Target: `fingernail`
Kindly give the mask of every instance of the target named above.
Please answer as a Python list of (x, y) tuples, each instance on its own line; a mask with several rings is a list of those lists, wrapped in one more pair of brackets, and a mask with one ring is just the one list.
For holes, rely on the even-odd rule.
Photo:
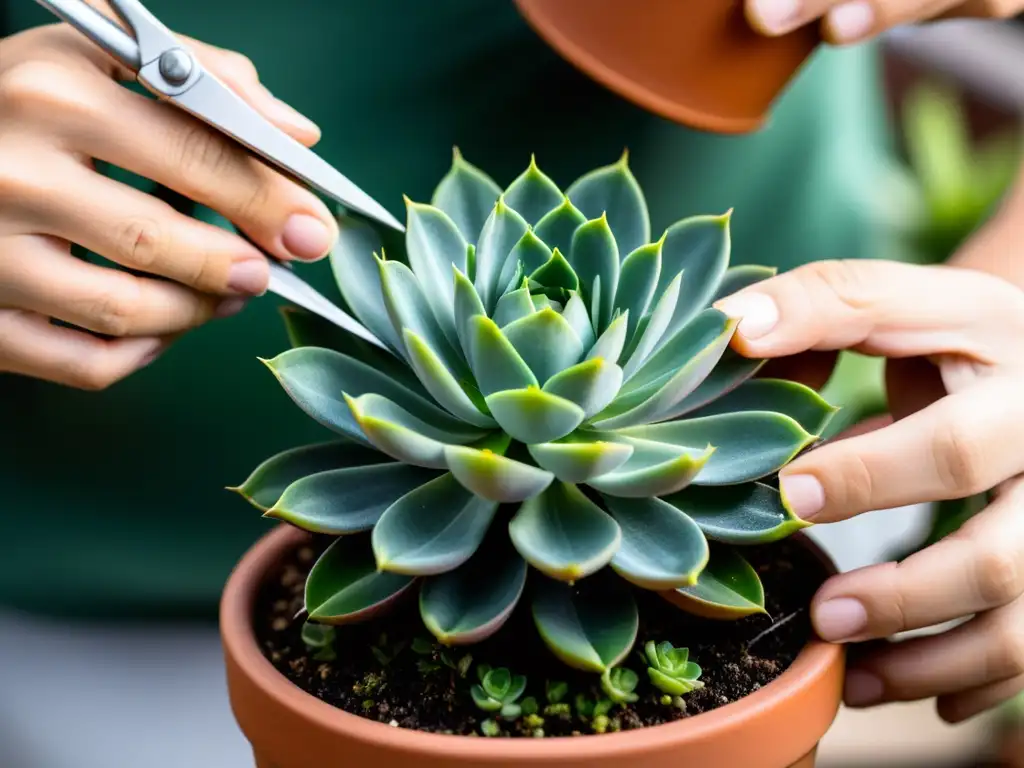
[(814, 611), (813, 620), (816, 631), (823, 640), (835, 643), (845, 641), (855, 637), (867, 627), (868, 619), (866, 610), (861, 602), (855, 599), (843, 597), (827, 601), (817, 607)]
[(822, 484), (812, 475), (798, 475), (780, 476), (779, 480), (781, 497), (784, 505), (801, 520), (812, 521), (821, 511), (825, 504), (825, 494)]
[(829, 12), (826, 22), (831, 33), (837, 42), (844, 43), (854, 42), (866, 36), (875, 28), (875, 13), (871, 3), (864, 0), (854, 0), (835, 7)]
[(266, 260), (262, 258), (240, 260), (232, 264), (229, 273), (228, 288), (235, 293), (251, 296), (262, 295), (266, 290), (269, 279), (269, 266)]
[(319, 219), (305, 214), (294, 214), (287, 221), (282, 232), (282, 242), (286, 250), (298, 259), (318, 259), (327, 254), (333, 244), (334, 235), (331, 229)]
[(844, 691), (844, 702), (851, 707), (864, 707), (874, 705), (882, 700), (884, 693), (884, 684), (878, 676), (862, 670), (850, 670), (846, 676)]
[(797, 22), (802, 3), (798, 0), (750, 0), (749, 11), (753, 21), (768, 33), (777, 34), (788, 31)]
[(778, 308), (774, 300), (768, 295), (761, 293), (745, 293), (729, 297), (717, 305), (720, 310), (730, 317), (742, 319), (738, 327), (738, 333), (748, 339), (756, 339), (762, 337), (768, 333), (777, 325), (779, 318)]
[(242, 311), (246, 305), (246, 299), (239, 297), (233, 297), (224, 299), (215, 307), (214, 314), (216, 318), (227, 318), (236, 315)]

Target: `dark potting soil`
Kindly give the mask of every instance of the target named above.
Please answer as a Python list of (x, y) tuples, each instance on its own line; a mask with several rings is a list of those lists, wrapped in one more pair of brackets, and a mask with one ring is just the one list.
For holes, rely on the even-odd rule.
[[(639, 728), (686, 718), (734, 702), (776, 679), (794, 660), (812, 634), (807, 606), (826, 575), (821, 563), (803, 547), (790, 540), (743, 551), (759, 574), (765, 587), (767, 615), (733, 621), (715, 621), (691, 616), (645, 590), (635, 590), (641, 618), (635, 651), (622, 663), (640, 676), (639, 701), (624, 708), (616, 704), (604, 718), (581, 716), (574, 705), (578, 693), (594, 701), (604, 697), (598, 676), (569, 669), (546, 648), (533, 625), (526, 594), (507, 624), (494, 637), (475, 645), (422, 652), (421, 642), (433, 639), (422, 625), (414, 596), (386, 617), (365, 624), (336, 628), (333, 659), (326, 661), (322, 651), (308, 649), (300, 636), (304, 618), (293, 618), (302, 609), (305, 574), (331, 539), (315, 537), (292, 554), (266, 582), (257, 600), (254, 630), (263, 653), (282, 674), (305, 691), (350, 713), (399, 727), (433, 732), (480, 736), (483, 731), (507, 736), (562, 736)], [(469, 693), (470, 686), (478, 681), (475, 665), (484, 663), (527, 676), (526, 697), (535, 697), (540, 709), (536, 716), (508, 721), (477, 708)], [(669, 705), (650, 683), (640, 653), (648, 639), (690, 649), (690, 659), (702, 666), (704, 687)], [(545, 694), (547, 681), (568, 683), (568, 694), (552, 707)], [(422, 638), (414, 650), (412, 640)]]

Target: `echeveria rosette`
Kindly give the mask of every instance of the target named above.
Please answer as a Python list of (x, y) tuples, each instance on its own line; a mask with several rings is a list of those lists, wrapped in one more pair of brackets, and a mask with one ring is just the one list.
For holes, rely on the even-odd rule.
[(504, 190), (458, 153), (429, 205), (408, 200), (406, 242), (385, 248), (373, 226), (346, 217), (331, 262), (347, 308), (389, 348), (379, 349), (298, 310), (285, 312), (293, 348), (265, 362), (300, 409), (340, 436), (335, 442), (293, 449), (267, 460), (238, 490), (266, 514), (309, 531), (338, 536), (312, 568), (305, 588), (309, 620), (337, 625), (369, 618), (415, 588), (425, 626), (445, 645), (476, 643), (498, 631), (521, 599), (528, 599), (538, 631), (555, 654), (574, 667), (602, 673), (622, 662), (635, 643), (638, 621), (632, 587), (654, 590), (688, 611), (717, 618), (738, 618), (765, 610), (760, 580), (736, 547), (774, 541), (804, 527), (768, 479), (816, 440), (835, 411), (810, 389), (792, 382), (753, 378), (763, 361), (745, 359), (728, 349), (737, 323), (710, 305), (718, 298), (774, 274), (761, 266), (730, 267), (730, 214), (682, 219), (653, 240), (645, 200), (626, 158), (580, 177), (564, 192), (533, 163)]

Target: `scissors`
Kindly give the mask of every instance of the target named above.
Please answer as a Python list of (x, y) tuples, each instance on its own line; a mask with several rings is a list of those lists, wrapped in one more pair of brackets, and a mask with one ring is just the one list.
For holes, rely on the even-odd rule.
[[(399, 231), (405, 228), (386, 209), (316, 154), (273, 125), (201, 64), (196, 56), (138, 0), (108, 0), (110, 5), (131, 32), (126, 31), (82, 0), (35, 0), (41, 5), (79, 31), (135, 73), (137, 81), (163, 101), (171, 103), (205, 122), (288, 174), (345, 206)], [(272, 259), (268, 290), (384, 349), (385, 345), (366, 328), (305, 282), (286, 265)]]

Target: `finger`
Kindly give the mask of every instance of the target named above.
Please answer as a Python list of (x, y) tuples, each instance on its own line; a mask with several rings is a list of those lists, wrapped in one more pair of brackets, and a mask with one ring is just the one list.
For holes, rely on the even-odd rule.
[(937, 710), (940, 717), (948, 723), (957, 724), (993, 708), (1015, 697), (1024, 690), (1024, 674), (1012, 678), (940, 696), (937, 701)]
[(1024, 471), (1024, 456), (1013, 446), (1018, 445), (1024, 418), (1024, 404), (1019, 397), (1019, 381), (993, 378), (966, 392), (954, 394), (885, 428), (820, 446), (796, 459), (780, 473), (780, 488), (794, 514), (814, 523), (836, 522), (864, 512), (938, 500), (963, 498), (988, 490)]
[(733, 347), (744, 356), (774, 358), (812, 350), (852, 349), (866, 354), (900, 357), (958, 354), (985, 363), (1016, 360), (1024, 337), (1024, 292), (1006, 282), (974, 270), (941, 266), (920, 266), (881, 260), (817, 261), (763, 281), (717, 302), (715, 306), (731, 317), (742, 319), (733, 340)]
[(37, 203), (46, 206), (34, 223), (34, 230), (70, 241), (126, 267), (169, 278), (204, 293), (241, 296), (261, 295), (267, 289), (270, 265), (260, 251), (235, 234), (179, 213), (165, 203), (119, 182), (98, 175), (68, 159), (56, 177), (62, 182)]
[(898, 633), (927, 627), (1012, 604), (1018, 604), (1024, 589), (1024, 517), (1021, 513), (1024, 495), (1019, 488), (1005, 494), (951, 535), (897, 563), (870, 566), (833, 577), (820, 588), (812, 603), (812, 620), (819, 635), (829, 642), (856, 642), (889, 637)]
[(65, 149), (109, 163), (159, 183), (221, 213), (252, 238), (263, 249), (280, 259), (315, 259), (325, 256), (337, 235), (337, 223), (325, 204), (315, 195), (258, 160), (236, 142), (179, 109), (132, 92), (87, 69), (74, 70), (45, 62), (37, 62), (5, 72), (0, 85), (0, 115), (15, 114), (24, 130), (59, 138)]
[(154, 361), (166, 346), (166, 340), (152, 337), (142, 337), (111, 340), (100, 339), (85, 332), (53, 325), (45, 317), (17, 310), (0, 310), (0, 370), (29, 376), (81, 389), (94, 390), (104, 389)]
[(891, 644), (860, 660), (848, 675), (845, 697), (848, 706), (860, 707), (877, 705), (884, 702), (911, 701), (943, 695), (1015, 679), (1024, 673), (1024, 638), (1021, 634), (1022, 624), (1022, 605), (1016, 603), (982, 615), (943, 633)]
[[(179, 39), (193, 51), (200, 62), (266, 118), (304, 145), (311, 146), (320, 139), (320, 131), (316, 124), (284, 102), (274, 97), (260, 82), (256, 68), (248, 58), (236, 52), (214, 46), (179, 34)], [(5, 55), (0, 61), (0, 74), (16, 65), (29, 61), (42, 61), (62, 64), (66, 69), (79, 70), (84, 60), (106, 77), (118, 80), (134, 80), (137, 75), (67, 24), (57, 23), (43, 26), (5, 40)], [(120, 24), (118, 18), (105, 14), (114, 22)]]
[(773, 36), (785, 34), (818, 19), (822, 19), (822, 34), (827, 41), (837, 44), (846, 44), (861, 41), (874, 36), (896, 25), (933, 18), (950, 10), (963, 0), (747, 0), (746, 6), (748, 19), (754, 28), (761, 33)]
[(0, 241), (0, 306), (16, 307), (61, 320), (95, 332), (113, 336), (160, 336), (180, 332), (197, 326), (214, 317), (226, 317), (240, 312), (244, 305), (243, 298), (218, 299), (172, 282), (135, 276), (126, 272), (100, 267), (73, 257), (68, 250), (67, 244), (48, 237), (23, 236)]

